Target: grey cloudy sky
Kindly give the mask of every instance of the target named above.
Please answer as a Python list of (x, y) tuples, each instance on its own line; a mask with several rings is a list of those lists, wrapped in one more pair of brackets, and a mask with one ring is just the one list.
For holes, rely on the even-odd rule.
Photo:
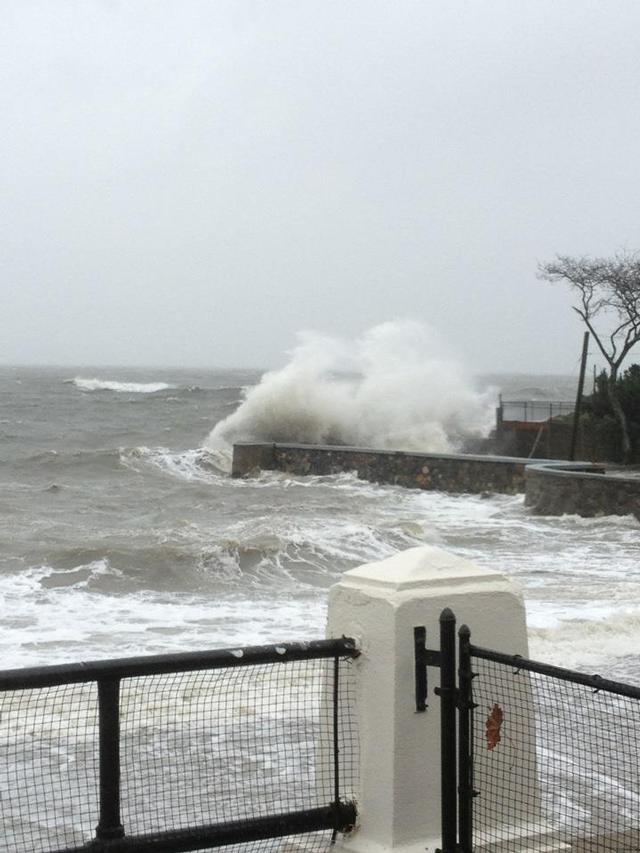
[(231, 0), (75, 0), (3, 0), (0, 30), (2, 132), (0, 136), (0, 294), (2, 363), (266, 366), (278, 364), (301, 328), (352, 336), (384, 320), (411, 317), (433, 324), (474, 370), (575, 371), (583, 332), (564, 289), (536, 280), (536, 263), (559, 253), (601, 255), (640, 248), (640, 3), (617, 0), (446, 0)]

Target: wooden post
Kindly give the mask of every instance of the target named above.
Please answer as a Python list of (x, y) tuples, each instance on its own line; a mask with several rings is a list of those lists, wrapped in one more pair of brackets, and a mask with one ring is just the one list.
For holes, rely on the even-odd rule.
[(589, 333), (587, 330), (584, 334), (580, 373), (574, 415), (569, 460), (574, 462), (577, 440), (578, 428), (583, 391), (588, 350)]

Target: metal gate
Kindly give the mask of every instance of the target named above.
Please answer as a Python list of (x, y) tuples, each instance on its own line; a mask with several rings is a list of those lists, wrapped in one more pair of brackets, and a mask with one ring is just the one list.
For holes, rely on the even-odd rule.
[(457, 633), (454, 613), (447, 608), (440, 616), (440, 649), (426, 649), (424, 629), (415, 628), (417, 708), (425, 704), (427, 688), (427, 666), (440, 667), (440, 686), (433, 691), (440, 696), (441, 734), (442, 853), (514, 853), (528, 844), (552, 840), (580, 853), (629, 853), (640, 850), (640, 687), (472, 645), (470, 629), (463, 625)]

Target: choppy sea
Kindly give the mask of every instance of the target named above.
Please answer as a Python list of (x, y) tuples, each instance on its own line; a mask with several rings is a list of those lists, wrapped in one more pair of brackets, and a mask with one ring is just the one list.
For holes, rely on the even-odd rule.
[[(4, 367), (0, 371), (0, 668), (97, 658), (309, 638), (323, 636), (328, 588), (349, 568), (422, 543), (431, 543), (506, 573), (521, 585), (527, 608), (532, 657), (640, 682), (640, 524), (633, 517), (533, 517), (524, 506), (522, 496), (457, 496), (374, 485), (349, 474), (327, 477), (294, 477), (269, 471), (249, 480), (231, 480), (222, 453), (212, 451), (207, 439), (215, 426), (236, 411), (261, 378), (261, 371)], [(477, 387), (515, 399), (572, 399), (572, 379), (560, 377), (493, 376), (476, 379)]]

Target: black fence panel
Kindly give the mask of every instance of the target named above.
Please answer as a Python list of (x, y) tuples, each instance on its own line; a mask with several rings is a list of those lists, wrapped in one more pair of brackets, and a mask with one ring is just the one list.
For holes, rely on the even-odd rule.
[[(563, 845), (576, 853), (632, 853), (640, 851), (640, 687), (590, 675), (472, 645), (470, 629), (463, 625), (459, 632), (457, 682), (452, 671), (456, 664), (456, 651), (451, 642), (456, 617), (446, 608), (440, 616), (441, 642), (439, 650), (425, 648), (425, 629), (414, 628), (416, 708), (419, 712), (428, 705), (426, 666), (440, 667), (441, 726), (442, 744), (442, 845), (438, 853), (516, 853), (520, 850), (555, 849)], [(451, 801), (453, 784), (457, 787), (457, 829)], [(451, 723), (451, 702), (454, 697), (458, 720), (457, 733)]]
[(473, 842), (486, 852), (512, 850), (527, 826), (535, 826), (582, 853), (602, 853), (640, 850), (640, 688), (470, 646), (473, 673), (473, 788)]
[[(38, 853), (109, 850), (115, 853), (221, 849), (242, 853), (326, 850), (336, 830), (345, 830), (355, 819), (353, 800), (357, 757), (352, 670), (353, 641), (339, 640), (84, 664), (0, 673), (0, 852), (5, 853)], [(295, 848), (283, 836), (296, 835)]]

